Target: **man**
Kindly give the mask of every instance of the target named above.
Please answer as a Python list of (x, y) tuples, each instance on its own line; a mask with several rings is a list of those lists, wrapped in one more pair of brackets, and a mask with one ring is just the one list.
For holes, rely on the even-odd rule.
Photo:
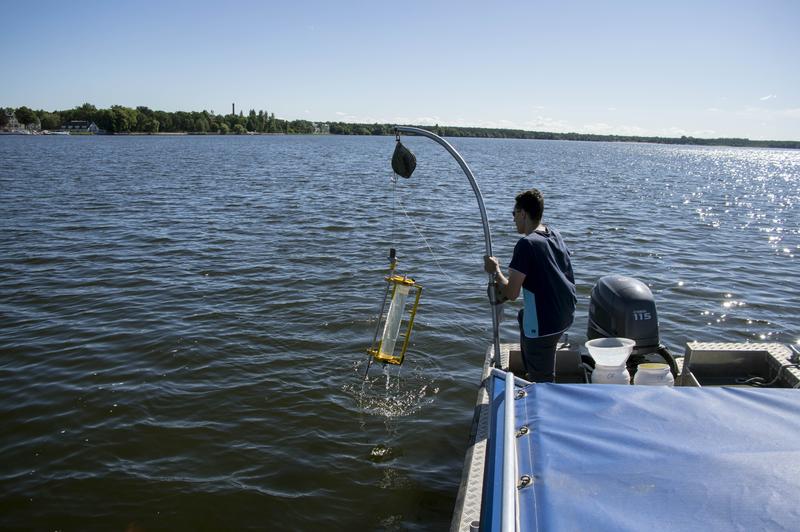
[(532, 189), (516, 195), (513, 215), (517, 231), (525, 236), (519, 240), (515, 246), (507, 278), (502, 274), (496, 257), (484, 256), (484, 266), (487, 273), (496, 273), (498, 301), (515, 300), (522, 291), (524, 304), (518, 315), (522, 356), (527, 379), (536, 382), (554, 382), (555, 354), (557, 343), (562, 334), (573, 322), (576, 299), (574, 278), (569, 251), (558, 232), (551, 226), (542, 224), (544, 202), (540, 190)]

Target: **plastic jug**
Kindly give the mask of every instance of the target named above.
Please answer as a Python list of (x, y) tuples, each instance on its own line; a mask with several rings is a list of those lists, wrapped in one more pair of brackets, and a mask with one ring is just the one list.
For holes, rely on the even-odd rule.
[(608, 366), (596, 364), (591, 376), (592, 383), (597, 384), (621, 384), (626, 385), (630, 384), (630, 375), (624, 363), (618, 366)]

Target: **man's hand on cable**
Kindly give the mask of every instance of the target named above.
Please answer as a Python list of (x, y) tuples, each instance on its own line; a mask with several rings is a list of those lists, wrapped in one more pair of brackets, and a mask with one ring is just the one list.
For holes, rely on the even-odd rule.
[(491, 274), (500, 273), (500, 269), (498, 260), (492, 256), (484, 255), (484, 268), (486, 273)]
[(510, 269), (508, 278), (503, 274), (495, 257), (488, 256), (484, 256), (484, 268), (487, 273), (493, 274), (496, 285), (497, 293), (502, 295), (502, 297), (498, 297), (498, 301), (502, 302), (510, 300), (513, 301), (519, 296), (522, 285), (525, 279), (525, 275), (515, 270)]
[(490, 302), (492, 302), (491, 293), (492, 288), (494, 285), (494, 293), (495, 295), (494, 304), (498, 305), (508, 301), (508, 298), (504, 295), (503, 291), (502, 286), (496, 283), (493, 285), (491, 281), (487, 287), (487, 295), (489, 298)]
[[(494, 304), (500, 304), (508, 301), (508, 297), (504, 293), (505, 280), (501, 274), (499, 264), (496, 258), (491, 256), (485, 255), (484, 258), (484, 268), (487, 273), (495, 275), (494, 283), (490, 282), (487, 288), (487, 295), (491, 301), (494, 301)], [(492, 286), (494, 286), (494, 300), (491, 294)]]

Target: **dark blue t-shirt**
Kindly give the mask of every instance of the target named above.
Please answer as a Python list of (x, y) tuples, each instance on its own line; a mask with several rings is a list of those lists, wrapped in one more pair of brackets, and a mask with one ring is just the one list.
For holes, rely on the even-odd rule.
[(563, 332), (572, 324), (576, 302), (576, 293), (570, 253), (557, 230), (546, 225), (546, 231), (535, 231), (519, 240), (515, 247), (509, 268), (526, 275), (522, 287), (524, 306), (523, 332), (526, 337), (533, 338)]

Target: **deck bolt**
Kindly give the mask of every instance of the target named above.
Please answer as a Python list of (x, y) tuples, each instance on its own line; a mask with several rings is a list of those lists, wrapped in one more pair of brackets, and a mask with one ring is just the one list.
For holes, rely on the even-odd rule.
[(529, 430), (530, 429), (526, 426), (522, 426), (518, 431), (516, 434), (516, 438), (517, 436), (518, 438), (527, 434), (528, 434)]
[(527, 392), (524, 390), (519, 390), (516, 395), (515, 398), (516, 399), (521, 399), (527, 396)]
[(528, 475), (523, 475), (520, 479), (518, 484), (517, 487), (518, 489), (522, 489), (526, 487), (532, 483), (532, 479), (533, 478)]

